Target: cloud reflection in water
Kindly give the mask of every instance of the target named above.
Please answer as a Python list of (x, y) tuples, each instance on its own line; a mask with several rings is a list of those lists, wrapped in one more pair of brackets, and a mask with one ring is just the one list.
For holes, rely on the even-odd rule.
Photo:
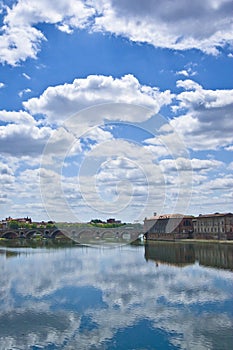
[(227, 349), (233, 340), (232, 333), (233, 320), (232, 311), (232, 272), (210, 268), (204, 268), (196, 264), (180, 267), (163, 264), (156, 265), (153, 261), (144, 259), (144, 247), (124, 247), (106, 250), (76, 247), (57, 250), (42, 250), (36, 253), (25, 250), (26, 254), (22, 254), (8, 259), (0, 258), (0, 276), (1, 280), (0, 293), (1, 310), (0, 315), (0, 350), (15, 349), (77, 349), (153, 349), (157, 348), (162, 349)]

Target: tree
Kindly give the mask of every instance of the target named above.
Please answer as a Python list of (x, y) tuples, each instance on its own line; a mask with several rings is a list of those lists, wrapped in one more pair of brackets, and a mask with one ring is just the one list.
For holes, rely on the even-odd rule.
[(92, 219), (91, 222), (92, 223), (96, 224), (101, 223), (103, 223), (103, 221), (99, 219)]
[(10, 220), (9, 227), (9, 228), (14, 229), (18, 229), (19, 227), (19, 223), (17, 221), (13, 220), (11, 222)]

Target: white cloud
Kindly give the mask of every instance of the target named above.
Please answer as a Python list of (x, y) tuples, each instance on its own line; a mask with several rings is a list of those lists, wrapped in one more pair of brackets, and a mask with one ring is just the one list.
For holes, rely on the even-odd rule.
[(232, 145), (225, 147), (225, 150), (229, 151), (233, 151), (233, 145)]
[(189, 76), (189, 74), (187, 70), (183, 70), (176, 72), (176, 75), (183, 75), (187, 77)]
[(114, 34), (123, 36), (135, 42), (145, 42), (158, 47), (180, 50), (185, 50), (195, 48), (214, 55), (219, 54), (219, 48), (231, 43), (233, 38), (231, 15), (231, 0), (218, 0), (217, 5), (215, 0), (200, 1), (184, 1), (176, 0), (172, 2), (160, 0), (156, 2), (149, 0), (140, 1), (130, 0), (119, 1), (113, 0), (91, 0), (87, 2), (83, 0), (60, 0), (54, 7), (50, 0), (32, 1), (20, 0), (11, 7), (4, 6), (4, 16), (0, 46), (0, 61), (13, 65), (30, 58), (36, 58), (42, 41), (46, 39), (43, 33), (35, 26), (39, 23), (49, 23), (55, 25), (60, 30), (70, 35), (75, 28), (86, 28), (91, 31), (109, 32)]
[(30, 154), (31, 155), (41, 155), (43, 151), (44, 146), (51, 134), (51, 129), (46, 127), (39, 128), (34, 125), (12, 124), (8, 124), (5, 126), (0, 126), (0, 146), (2, 154), (9, 154), (13, 156), (21, 156)]
[(1, 186), (1, 192), (3, 195), (3, 190), (2, 186), (4, 186), (6, 184), (10, 184), (14, 182), (14, 174), (13, 169), (6, 164), (2, 162), (0, 162), (0, 176), (1, 182), (0, 180)]
[(106, 131), (99, 127), (95, 127), (97, 128), (90, 128), (83, 136), (84, 140), (90, 139), (96, 143), (100, 143), (105, 142), (111, 139), (113, 139), (113, 135), (108, 131)]
[[(60, 219), (78, 221), (85, 221), (96, 215), (102, 216), (117, 215), (126, 221), (133, 221), (138, 218), (143, 219), (145, 215), (143, 212), (148, 204), (147, 199), (151, 202), (155, 192), (162, 207), (163, 199), (164, 185), (163, 176), (159, 168), (153, 161), (150, 153), (145, 149), (139, 145), (123, 140), (108, 139), (109, 140), (93, 145), (91, 149), (85, 152), (85, 156), (80, 165), (75, 167), (71, 160), (67, 159), (66, 166), (73, 170), (77, 168), (75, 172), (78, 176), (68, 177), (59, 177), (60, 171), (56, 169), (57, 161), (53, 168), (58, 175), (57, 181), (53, 183), (54, 189), (50, 192), (51, 183), (46, 176), (42, 178), (41, 185), (43, 198), (48, 212), (51, 213), (51, 217), (60, 215)], [(57, 213), (57, 195), (59, 198), (59, 207), (63, 209), (61, 213)], [(45, 175), (52, 166), (46, 166)], [(61, 192), (61, 183), (63, 190)]]
[(196, 150), (205, 150), (212, 149), (212, 150), (227, 146), (233, 142), (233, 137), (232, 133), (233, 125), (232, 113), (233, 103), (233, 90), (205, 90), (202, 86), (191, 80), (187, 80), (183, 81), (178, 81), (177, 86), (187, 90), (177, 95), (176, 100), (178, 101), (178, 105), (173, 106), (173, 110), (177, 112), (182, 111), (182, 115), (176, 117), (170, 121), (170, 124), (174, 129), (184, 140), (187, 147)]
[(177, 86), (186, 90), (193, 90), (191, 91), (186, 91), (181, 93), (177, 95), (177, 99), (179, 102), (179, 108), (187, 108), (195, 110), (199, 110), (203, 108), (208, 109), (214, 108), (223, 107), (233, 104), (233, 90), (205, 90), (202, 86), (195, 82), (191, 80), (187, 80), (183, 81), (177, 81)]
[(1, 110), (0, 113), (0, 121), (2, 121), (8, 123), (22, 124), (31, 125), (35, 125), (36, 123), (35, 119), (28, 113), (24, 111), (11, 111)]
[(0, 83), (0, 89), (6, 86), (5, 85), (5, 84), (1, 82)]
[[(230, 200), (229, 191), (232, 181), (227, 174), (227, 168), (224, 163), (213, 159), (206, 160), (195, 158), (190, 159), (186, 148), (203, 149), (211, 149), (223, 146), (230, 147), (231, 131), (231, 114), (232, 94), (230, 90), (207, 90), (192, 80), (178, 81), (179, 88), (187, 90), (177, 95), (178, 106), (177, 111), (182, 111), (182, 115), (176, 117), (157, 131), (155, 137), (138, 144), (126, 139), (114, 139), (114, 129), (101, 127), (105, 120), (121, 120), (132, 122), (144, 121), (159, 110), (163, 104), (169, 104), (173, 96), (170, 91), (160, 92), (158, 88), (141, 85), (135, 77), (128, 75), (118, 79), (102, 76), (91, 76), (84, 79), (76, 79), (73, 83), (48, 88), (40, 97), (31, 99), (24, 103), (31, 113), (44, 113), (46, 119), (36, 121), (27, 111), (0, 111), (0, 120), (7, 124), (0, 127), (0, 145), (2, 154), (8, 155), (9, 161), (13, 156), (24, 160), (24, 166), (38, 166), (33, 159), (43, 155), (44, 176), (42, 182), (48, 212), (60, 220), (68, 218), (75, 220), (74, 212), (81, 221), (86, 221), (99, 212), (104, 217), (109, 213), (116, 213), (123, 220), (144, 219), (151, 207), (160, 208), (161, 212), (187, 212), (188, 198), (192, 196), (191, 208), (199, 213), (198, 205), (211, 200), (211, 205), (220, 205), (217, 194), (221, 187), (221, 201), (225, 201), (224, 208), (229, 207)], [(12, 208), (19, 211), (20, 204), (14, 203), (7, 190), (10, 185), (18, 194), (18, 201), (27, 202), (27, 210), (33, 213), (33, 208), (39, 205), (40, 214), (43, 212), (42, 204), (33, 202), (37, 191), (30, 190), (30, 186), (36, 187), (36, 174), (30, 169), (15, 178), (3, 173), (4, 190), (0, 193), (9, 195), (0, 201), (12, 201)], [(62, 123), (66, 117), (67, 107), (70, 113), (75, 110), (83, 109), (70, 119), (65, 120), (65, 124), (57, 130), (43, 126), (47, 122), (55, 125)], [(77, 164), (72, 170), (73, 156)], [(139, 102), (143, 107), (132, 108)], [(75, 168), (80, 177), (74, 176)], [(62, 174), (60, 167), (67, 168)], [(84, 109), (93, 104), (94, 108)], [(48, 170), (53, 170), (50, 177)], [(57, 209), (58, 198), (60, 205)], [(122, 102), (118, 104), (108, 102)], [(165, 157), (172, 159), (161, 159)]]
[(182, 88), (188, 90), (196, 90), (201, 89), (201, 85), (200, 85), (194, 81), (192, 80), (189, 79), (185, 80), (178, 80), (176, 84), (178, 88)]
[(35, 59), (39, 50), (39, 43), (45, 39), (44, 35), (38, 30), (30, 26), (17, 26), (15, 25), (13, 26), (6, 25), (1, 28), (4, 33), (0, 38), (0, 62), (4, 63), (6, 62), (14, 67), (19, 61), (25, 61), (29, 57)]
[(224, 178), (219, 177), (219, 178), (212, 180), (208, 182), (207, 187), (212, 190), (231, 190), (233, 187), (233, 177), (229, 177), (225, 176)]
[(140, 1), (131, 0), (117, 1), (119, 0), (107, 1), (99, 0), (95, 6), (98, 9), (100, 16), (96, 18), (95, 25), (95, 30), (105, 31), (124, 36), (133, 41), (140, 42), (146, 42), (158, 47), (182, 50), (197, 48), (207, 53), (218, 54), (218, 47), (224, 46), (227, 42), (231, 42), (233, 38), (232, 32), (231, 9), (231, 1), (222, 0), (218, 1), (208, 0), (204, 2), (200, 0), (196, 1), (183, 1), (177, 0), (170, 2), (161, 0), (155, 2), (150, 0)]
[(31, 89), (27, 88), (25, 89), (24, 89), (18, 93), (19, 97), (22, 98), (24, 94), (30, 93), (31, 91)]
[(11, 65), (17, 65), (20, 61), (24, 61), (29, 57), (35, 59), (40, 48), (41, 41), (46, 40), (44, 34), (34, 26), (39, 23), (45, 23), (58, 24), (62, 29), (67, 28), (66, 32), (69, 32), (69, 27), (71, 26), (82, 28), (86, 23), (89, 17), (94, 14), (94, 9), (87, 6), (81, 1), (62, 0), (54, 6), (52, 2), (48, 0), (40, 0), (42, 1), (32, 0), (29, 2), (25, 0), (20, 0), (11, 7), (5, 7), (6, 12), (7, 12), (4, 18), (4, 24), (2, 28), (3, 33), (0, 42), (0, 61), (9, 63)]
[(192, 76), (196, 75), (196, 72), (191, 69), (193, 68), (189, 67), (186, 69), (182, 69), (184, 70), (178, 71), (177, 70), (176, 75), (182, 75), (186, 77)]
[[(145, 85), (141, 85), (134, 76), (129, 74), (119, 78), (114, 78), (110, 76), (96, 75), (91, 75), (84, 79), (76, 79), (70, 84), (59, 85), (54, 87), (48, 87), (39, 98), (32, 98), (22, 104), (33, 114), (41, 113), (46, 115), (49, 122), (54, 123), (62, 122), (70, 116), (79, 111), (91, 106), (112, 103), (122, 103), (129, 104), (128, 108), (124, 105), (120, 116), (116, 117), (113, 110), (109, 111), (107, 106), (102, 105), (102, 116), (99, 120), (100, 123), (105, 119), (113, 120), (138, 121), (146, 120), (152, 114), (159, 113), (160, 108), (164, 105), (170, 104), (173, 96), (169, 90), (162, 92), (156, 87), (150, 87)], [(130, 104), (141, 106), (151, 110), (146, 114), (134, 117)], [(94, 118), (93, 117), (90, 110), (90, 118)], [(94, 119), (98, 122), (95, 115)]]
[(160, 161), (160, 167), (161, 165), (165, 172), (168, 171), (188, 171), (193, 172), (191, 171), (197, 172), (197, 171), (203, 174), (213, 169), (216, 169), (224, 165), (221, 161), (213, 160), (206, 160), (208, 159), (203, 160), (194, 158), (192, 159), (188, 159), (179, 157), (176, 159), (164, 159)]

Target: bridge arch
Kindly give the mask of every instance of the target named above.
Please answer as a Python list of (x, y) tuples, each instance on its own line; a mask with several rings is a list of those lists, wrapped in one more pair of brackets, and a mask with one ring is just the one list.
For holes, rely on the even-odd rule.
[(119, 233), (112, 230), (107, 230), (103, 232), (101, 236), (102, 239), (114, 239), (118, 237), (119, 237)]
[(69, 233), (62, 229), (56, 229), (50, 233), (50, 238), (55, 239), (53, 238), (60, 237), (68, 237), (70, 236)]
[(10, 231), (10, 230), (6, 232), (2, 235), (2, 238), (9, 239), (15, 239), (19, 237), (19, 232), (17, 231)]
[(130, 240), (133, 238), (132, 233), (128, 231), (123, 231), (121, 232), (120, 233), (120, 237), (121, 239), (129, 241)]
[(77, 239), (89, 239), (93, 238), (93, 230), (89, 229), (82, 229), (84, 230), (80, 230), (77, 235)]
[(42, 236), (42, 232), (35, 229), (31, 230), (30, 230), (25, 233), (25, 237), (28, 238), (30, 238), (34, 236), (35, 235)]

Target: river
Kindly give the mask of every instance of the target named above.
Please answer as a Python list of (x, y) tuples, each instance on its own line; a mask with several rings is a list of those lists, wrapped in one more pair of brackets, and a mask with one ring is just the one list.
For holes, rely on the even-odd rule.
[(73, 245), (28, 245), (20, 246), (12, 242), (1, 242), (0, 251), (0, 350), (53, 350), (58, 349), (81, 350), (85, 349), (98, 350), (113, 349), (124, 350), (164, 350), (168, 349), (209, 350), (228, 350), (232, 348), (233, 336), (233, 245), (227, 244), (156, 243), (124, 246), (115, 248), (96, 248)]

